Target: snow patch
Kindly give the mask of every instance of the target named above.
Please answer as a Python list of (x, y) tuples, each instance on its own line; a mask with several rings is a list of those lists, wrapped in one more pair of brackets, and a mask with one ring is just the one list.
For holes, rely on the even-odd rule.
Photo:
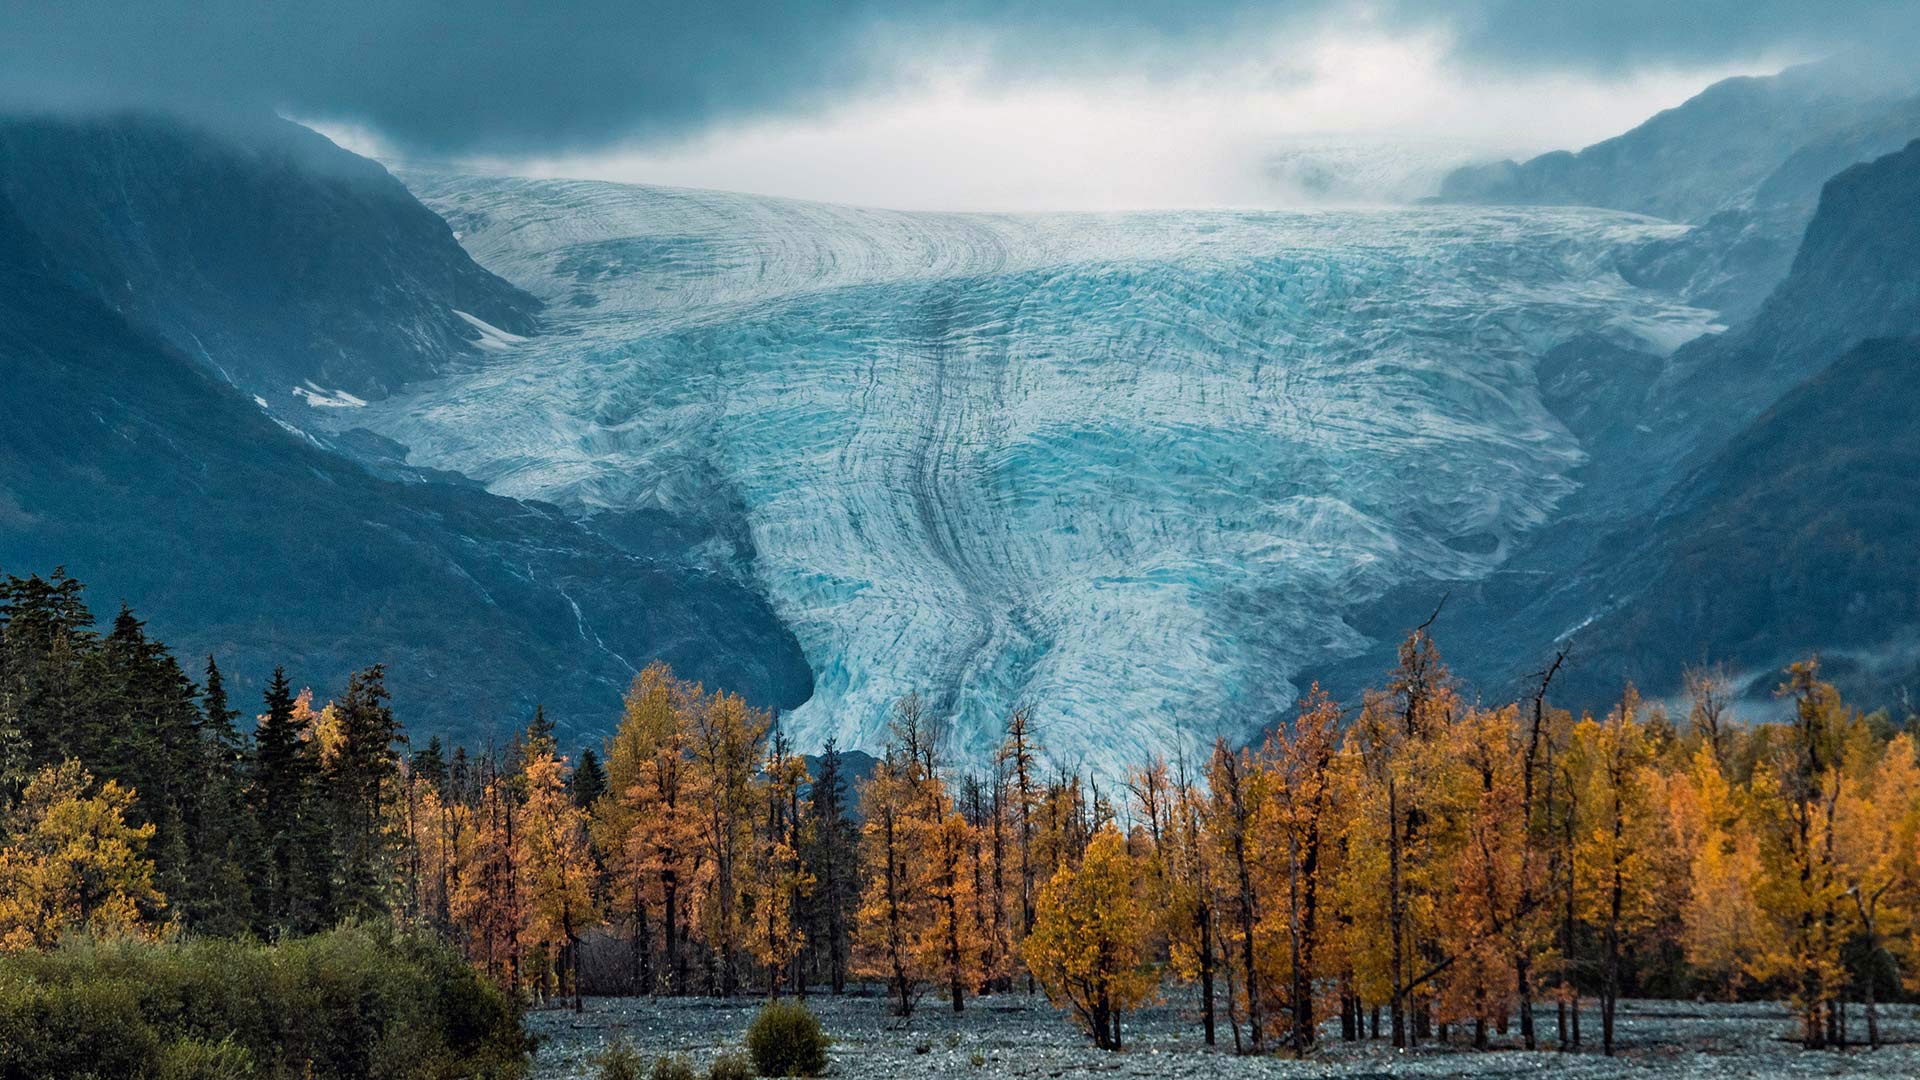
[(477, 347), (491, 351), (506, 351), (517, 345), (526, 343), (528, 338), (505, 331), (469, 313), (456, 309), (450, 309), (478, 331), (481, 336), (475, 343)]
[[(302, 398), (311, 406), (330, 408), (363, 408), (368, 404), (365, 400), (343, 390), (331, 390), (320, 387), (308, 380), (303, 386), (292, 387), (291, 392), (294, 396)], [(260, 402), (264, 408), (266, 402)]]

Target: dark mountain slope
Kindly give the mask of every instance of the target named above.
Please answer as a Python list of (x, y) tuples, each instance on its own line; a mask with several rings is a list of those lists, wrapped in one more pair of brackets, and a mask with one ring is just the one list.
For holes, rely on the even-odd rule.
[(1920, 140), (1899, 152), (1847, 170), (1829, 181), (1789, 273), (1752, 320), (1726, 333), (1691, 343), (1666, 361), (1594, 342), (1572, 344), (1550, 356), (1540, 369), (1543, 396), (1592, 455), (1558, 518), (1487, 580), (1410, 586), (1358, 616), (1357, 625), (1383, 645), (1333, 673), (1336, 686), (1359, 686), (1391, 662), (1386, 642), (1427, 615), (1442, 592), (1453, 595), (1440, 631), (1466, 672), (1490, 692), (1509, 693), (1561, 641), (1572, 640), (1577, 659), (1561, 686), (1584, 704), (1598, 704), (1630, 676), (1656, 694), (1673, 690), (1685, 665), (1711, 659), (1765, 668), (1796, 652), (1841, 646), (1878, 659), (1852, 676), (1853, 689), (1888, 696), (1920, 633), (1910, 608), (1920, 580), (1920, 532), (1909, 509), (1920, 436), (1911, 415), (1920, 390), (1911, 341), (1920, 335)]
[(454, 312), (463, 311), (512, 333), (532, 332), (538, 302), (474, 264), (442, 221), (377, 164), (341, 149), (309, 129), (271, 117), (213, 127), (144, 113), (104, 117), (17, 117), (0, 120), (0, 194), (11, 200), (22, 223), (57, 256), (70, 282), (279, 410), (305, 411), (293, 389), (312, 385), (371, 399), (469, 353), (480, 332)]
[(1879, 339), (1855, 346), (1817, 376), (1792, 391), (1671, 493), (1625, 560), (1646, 575), (1633, 601), (1601, 617), (1577, 636), (1584, 666), (1601, 682), (1629, 678), (1650, 686), (1671, 686), (1675, 662), (1703, 656), (1758, 675), (1764, 684), (1786, 660), (1812, 649), (1856, 655), (1865, 662), (1853, 681), (1864, 689), (1883, 691), (1920, 672), (1920, 413), (1920, 338)]
[(741, 690), (758, 703), (791, 707), (810, 693), (810, 675), (794, 641), (757, 596), (724, 578), (623, 552), (548, 507), (500, 499), (468, 486), (384, 481), (294, 435), (179, 352), (102, 304), (85, 275), (74, 274), (0, 198), (0, 566), (17, 574), (67, 565), (103, 607), (123, 598), (152, 620), (156, 634), (189, 656), (212, 651), (236, 680), (256, 688), (277, 661), (322, 692), (339, 687), (350, 667), (388, 662), (398, 704), (417, 732), (447, 731), (471, 741), (512, 731), (540, 701), (567, 727), (598, 731), (611, 721), (631, 669), (661, 656), (689, 677)]

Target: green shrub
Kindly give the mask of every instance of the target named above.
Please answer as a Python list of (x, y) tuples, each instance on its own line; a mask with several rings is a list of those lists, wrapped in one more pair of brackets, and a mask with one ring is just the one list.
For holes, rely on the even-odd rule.
[(643, 1059), (630, 1042), (623, 1037), (606, 1048), (597, 1058), (597, 1080), (643, 1080)]
[(261, 1075), (254, 1066), (253, 1054), (228, 1037), (216, 1043), (194, 1037), (185, 1037), (171, 1042), (160, 1051), (155, 1080), (253, 1080)]
[(827, 1065), (826, 1052), (829, 1042), (812, 1012), (798, 1002), (774, 1001), (762, 1008), (751, 1024), (746, 1037), (747, 1048), (760, 1075), (778, 1077), (810, 1077), (820, 1075)]
[(688, 1058), (680, 1055), (663, 1055), (655, 1059), (648, 1080), (698, 1080), (698, 1075)]
[(743, 1053), (730, 1051), (720, 1055), (711, 1063), (707, 1075), (707, 1080), (752, 1080), (754, 1073), (752, 1064)]
[(272, 946), (200, 940), (160, 943), (71, 941), (48, 953), (12, 953), (0, 959), (0, 1080), (70, 1080), (121, 1076), (190, 1080), (298, 1077), (331, 1080), (373, 1076), (425, 1080), (465, 1077), (510, 1080), (526, 1073), (527, 1043), (513, 1005), (444, 944), (380, 924), (352, 927)]

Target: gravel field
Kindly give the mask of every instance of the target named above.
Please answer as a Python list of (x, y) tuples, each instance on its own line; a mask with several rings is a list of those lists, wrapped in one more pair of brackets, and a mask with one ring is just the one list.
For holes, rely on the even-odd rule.
[[(1794, 1022), (1782, 1004), (1704, 1004), (1670, 1001), (1623, 1002), (1619, 1018), (1619, 1055), (1609, 1060), (1598, 1053), (1599, 1015), (1589, 1009), (1582, 1023), (1594, 1049), (1580, 1054), (1432, 1047), (1398, 1055), (1382, 1043), (1340, 1044), (1336, 1022), (1321, 1053), (1302, 1062), (1278, 1057), (1248, 1058), (1205, 1048), (1190, 1011), (1165, 1004), (1131, 1015), (1123, 1031), (1129, 1049), (1120, 1055), (1100, 1052), (1043, 999), (1015, 995), (971, 1001), (958, 1017), (930, 996), (908, 1021), (889, 1016), (886, 1002), (877, 996), (810, 997), (809, 1001), (834, 1041), (829, 1075), (877, 1080), (898, 1077), (1053, 1077), (1091, 1075), (1126, 1077), (1383, 1077), (1526, 1076), (1550, 1071), (1560, 1077), (1920, 1077), (1920, 1016), (1912, 1006), (1881, 1006), (1883, 1038), (1903, 1041), (1877, 1051), (1805, 1052), (1792, 1042)], [(759, 1002), (754, 999), (601, 999), (589, 999), (582, 1014), (546, 1009), (529, 1016), (529, 1026), (544, 1041), (535, 1058), (535, 1080), (591, 1078), (595, 1054), (624, 1034), (645, 1054), (684, 1053), (702, 1067), (722, 1050), (738, 1047)], [(1864, 1039), (1864, 1019), (1855, 1011), (1851, 1030)], [(1550, 1007), (1542, 1013), (1543, 1035), (1554, 1031)]]

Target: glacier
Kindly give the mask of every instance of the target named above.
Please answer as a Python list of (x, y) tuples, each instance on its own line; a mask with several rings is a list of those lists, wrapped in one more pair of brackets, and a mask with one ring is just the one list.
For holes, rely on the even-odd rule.
[(550, 305), (541, 334), (485, 351), (469, 365), (353, 411), (352, 422), (407, 445), (410, 462), (465, 473), (499, 494), (550, 501), (584, 516), (615, 508), (742, 516), (751, 542), (704, 553), (713, 573), (748, 575), (796, 634), (816, 677), (813, 698), (781, 721), (802, 745), (878, 750), (892, 702), (917, 691), (949, 722), (954, 755), (977, 762), (993, 751), (1010, 708), (1028, 705), (1052, 757), (1110, 773), (1154, 750), (1241, 735), (1289, 707), (1319, 666), (1369, 644), (1344, 615), (1393, 585), (1420, 577), (1473, 578), (1487, 573), (1574, 488), (1582, 447), (1541, 402), (1534, 366), (1553, 345), (1587, 334), (1658, 352), (1717, 327), (1714, 314), (1622, 280), (1619, 260), (1686, 228), (1619, 212), (1560, 207), (1000, 215), (891, 212), (706, 191), (412, 171), (401, 178), (451, 225), (478, 262)]

